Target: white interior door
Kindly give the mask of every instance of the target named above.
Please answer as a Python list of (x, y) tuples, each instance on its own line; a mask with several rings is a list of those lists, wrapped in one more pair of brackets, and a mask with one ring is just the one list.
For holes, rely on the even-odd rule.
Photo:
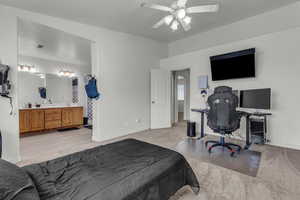
[(155, 70), (151, 70), (151, 129), (166, 128), (171, 127), (171, 72), (165, 70), (157, 69), (153, 69)]

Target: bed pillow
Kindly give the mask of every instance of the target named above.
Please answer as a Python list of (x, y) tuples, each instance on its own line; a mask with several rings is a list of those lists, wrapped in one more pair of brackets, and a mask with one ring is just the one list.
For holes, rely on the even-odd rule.
[(1, 159), (0, 160), (0, 199), (3, 200), (13, 200), (18, 199), (29, 200), (40, 200), (39, 195), (36, 189), (34, 184), (29, 176), (24, 170), (20, 168), (15, 165)]

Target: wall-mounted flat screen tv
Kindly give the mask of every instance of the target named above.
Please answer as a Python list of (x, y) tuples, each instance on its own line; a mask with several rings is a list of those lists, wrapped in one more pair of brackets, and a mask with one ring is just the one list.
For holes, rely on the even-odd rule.
[(255, 48), (251, 48), (253, 49), (249, 49), (230, 53), (221, 55), (215, 56), (210, 57), (211, 64), (211, 68), (212, 80), (215, 81), (231, 79), (246, 78), (255, 77)]

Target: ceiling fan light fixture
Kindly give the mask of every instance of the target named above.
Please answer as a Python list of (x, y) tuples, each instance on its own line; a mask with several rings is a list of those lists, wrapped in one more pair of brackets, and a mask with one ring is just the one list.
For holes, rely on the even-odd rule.
[(173, 20), (174, 18), (171, 14), (169, 17), (168, 15), (165, 19), (165, 24), (169, 26)]
[(162, 5), (158, 4), (152, 4), (142, 3), (141, 5), (142, 7), (146, 7), (168, 13), (168, 15), (163, 18), (159, 21), (152, 28), (157, 29), (163, 25), (167, 25), (174, 32), (180, 28), (183, 28), (184, 31), (189, 31), (191, 28), (192, 18), (193, 17), (187, 16), (192, 14), (211, 13), (216, 12), (220, 9), (218, 4), (213, 4), (203, 5), (188, 7), (187, 2), (190, 0), (173, 0), (174, 2), (169, 7), (167, 6)]
[(188, 16), (186, 16), (183, 20), (186, 25), (189, 25), (191, 22), (192, 18)]
[(178, 30), (179, 23), (176, 19), (175, 22), (174, 20), (171, 26), (171, 29), (174, 31)]
[(179, 9), (176, 14), (178, 19), (184, 19), (186, 15), (186, 13), (185, 9)]

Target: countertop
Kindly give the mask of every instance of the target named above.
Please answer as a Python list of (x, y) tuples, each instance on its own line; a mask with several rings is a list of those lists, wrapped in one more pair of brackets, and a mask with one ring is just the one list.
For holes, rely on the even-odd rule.
[(56, 105), (58, 106), (53, 105), (55, 106), (45, 106), (39, 107), (25, 108), (19, 108), (19, 110), (30, 110), (45, 109), (50, 109), (65, 108), (69, 108), (84, 107), (82, 106), (77, 105), (65, 106)]

